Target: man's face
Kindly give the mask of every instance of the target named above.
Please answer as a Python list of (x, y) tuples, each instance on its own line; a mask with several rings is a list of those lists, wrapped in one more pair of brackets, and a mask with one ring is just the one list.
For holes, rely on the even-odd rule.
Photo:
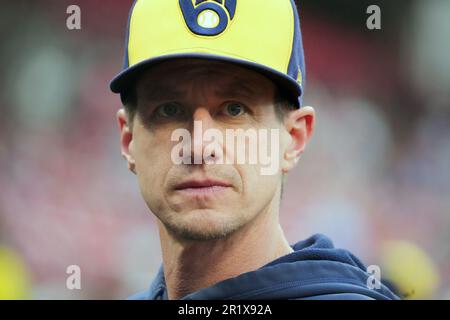
[[(171, 137), (176, 129), (186, 129), (191, 135), (191, 145), (202, 146), (196, 149), (192, 146), (192, 160), (195, 155), (202, 157), (206, 144), (203, 140), (203, 136), (194, 131), (194, 122), (201, 123), (203, 132), (208, 129), (217, 129), (226, 136), (225, 129), (283, 129), (283, 124), (276, 114), (274, 104), (275, 86), (270, 80), (256, 72), (228, 63), (187, 59), (161, 63), (146, 71), (140, 78), (137, 84), (138, 110), (133, 122), (132, 133), (132, 140), (129, 145), (129, 152), (135, 163), (134, 170), (138, 178), (141, 192), (149, 208), (169, 231), (185, 239), (194, 240), (220, 239), (236, 231), (250, 223), (258, 214), (274, 204), (278, 205), (281, 176), (280, 170), (271, 175), (261, 175), (261, 164), (239, 164), (235, 161), (231, 164), (174, 164), (172, 152), (179, 141), (172, 141)], [(224, 143), (221, 146), (224, 158), (239, 151), (229, 150)]]

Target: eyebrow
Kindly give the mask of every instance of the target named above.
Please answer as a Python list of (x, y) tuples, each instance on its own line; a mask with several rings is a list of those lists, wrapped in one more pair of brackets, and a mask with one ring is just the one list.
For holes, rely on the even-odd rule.
[(222, 97), (239, 96), (238, 97), (242, 96), (247, 97), (253, 97), (257, 95), (255, 91), (252, 87), (247, 85), (244, 81), (237, 81), (239, 82), (234, 82), (228, 86), (218, 90), (217, 89), (215, 93), (219, 96)]
[[(176, 90), (174, 87), (163, 83), (157, 83), (148, 87), (150, 88), (144, 92), (143, 97), (149, 101), (154, 101), (173, 100), (182, 99), (186, 94), (182, 91)], [(218, 89), (214, 93), (221, 98), (232, 97), (245, 97), (250, 98), (256, 96), (257, 92), (243, 80), (233, 82), (228, 85)]]
[(159, 101), (169, 99), (179, 99), (183, 97), (185, 95), (180, 91), (176, 90), (174, 87), (166, 85), (161, 83), (158, 83), (150, 86), (149, 85), (149, 89), (145, 91), (143, 95), (146, 100), (153, 101)]

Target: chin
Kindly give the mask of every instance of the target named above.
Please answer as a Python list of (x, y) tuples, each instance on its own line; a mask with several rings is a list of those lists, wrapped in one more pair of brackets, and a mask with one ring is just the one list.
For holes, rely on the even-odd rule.
[(167, 227), (170, 229), (183, 239), (190, 240), (204, 241), (213, 240), (218, 240), (226, 237), (241, 228), (240, 222), (238, 217), (229, 212), (225, 213), (221, 211), (213, 209), (196, 209), (186, 213), (177, 213), (178, 216), (176, 220)]

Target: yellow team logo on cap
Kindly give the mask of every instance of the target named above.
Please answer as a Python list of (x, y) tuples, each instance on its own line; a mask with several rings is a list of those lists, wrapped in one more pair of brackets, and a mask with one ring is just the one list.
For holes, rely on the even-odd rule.
[(179, 0), (179, 4), (183, 14), (184, 19), (190, 31), (198, 35), (205, 36), (216, 36), (225, 31), (234, 17), (236, 10), (237, 0)]
[(302, 86), (302, 72), (300, 67), (298, 67), (298, 71), (297, 80), (296, 80), (299, 86)]
[(133, 9), (129, 22), (128, 55), (128, 66), (132, 66), (150, 59), (175, 54), (202, 54), (235, 59), (256, 63), (286, 74), (288, 69), (292, 53), (294, 33), (294, 16), (290, 0), (142, 0), (138, 0)]
[(203, 10), (198, 16), (198, 23), (201, 27), (211, 29), (209, 28), (213, 28), (217, 27), (220, 21), (220, 18), (217, 13), (211, 10)]

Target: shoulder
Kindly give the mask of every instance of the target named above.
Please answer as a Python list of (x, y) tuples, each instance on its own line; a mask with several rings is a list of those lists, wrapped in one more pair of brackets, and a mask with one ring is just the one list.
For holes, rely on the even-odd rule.
[(300, 300), (375, 300), (375, 299), (366, 295), (355, 293), (337, 293), (335, 294), (326, 294), (314, 296), (303, 298)]
[(134, 294), (128, 297), (127, 300), (148, 300), (149, 298), (149, 292), (147, 291), (143, 291)]

